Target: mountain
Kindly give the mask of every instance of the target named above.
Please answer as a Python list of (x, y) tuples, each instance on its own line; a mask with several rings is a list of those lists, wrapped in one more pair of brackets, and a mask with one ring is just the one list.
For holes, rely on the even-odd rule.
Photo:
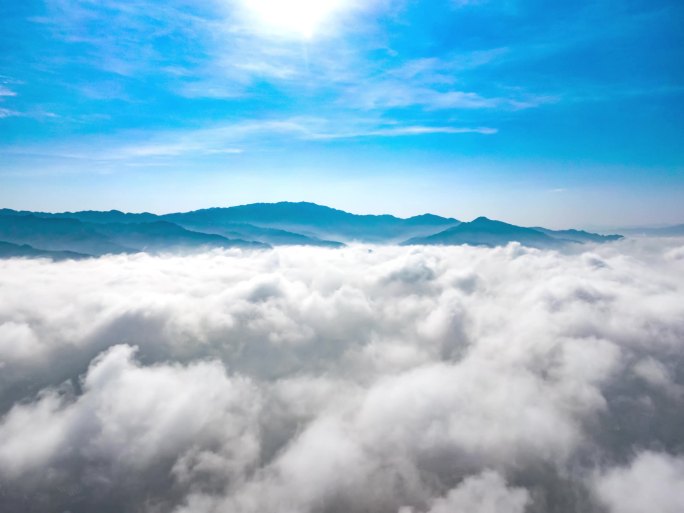
[(76, 219), (84, 222), (100, 224), (137, 224), (161, 221), (167, 221), (192, 231), (223, 236), (229, 239), (237, 239), (245, 241), (251, 241), (267, 245), (304, 245), (330, 247), (340, 247), (344, 245), (340, 242), (324, 240), (280, 229), (262, 227), (240, 222), (216, 222), (210, 217), (197, 220), (192, 216), (186, 216), (179, 214), (158, 215), (150, 213), (125, 213), (117, 210), (103, 211), (84, 211), (57, 213), (51, 213), (20, 211), (5, 209), (0, 209), (0, 215), (31, 215), (44, 218), (61, 218)]
[(92, 223), (136, 223), (151, 222), (160, 220), (160, 216), (150, 213), (125, 213), (117, 210), (101, 211), (81, 211), (56, 213), (25, 211), (20, 211), (9, 209), (0, 209), (0, 216), (23, 216), (30, 215), (43, 218), (59, 218), (76, 219), (83, 222)]
[(69, 212), (50, 214), (41, 214), (41, 216), (48, 217), (71, 218), (90, 223), (116, 223), (123, 224), (153, 222), (160, 219), (158, 215), (146, 212), (142, 213), (126, 213), (116, 210), (109, 211), (89, 211)]
[(0, 258), (49, 258), (53, 260), (82, 259), (89, 258), (89, 255), (68, 251), (50, 251), (37, 249), (27, 244), (20, 245), (2, 241), (0, 241)]
[(404, 219), (389, 215), (358, 215), (311, 203), (261, 203), (222, 208), (211, 208), (182, 213), (159, 215), (148, 213), (132, 214), (114, 210), (104, 212), (90, 211), (51, 213), (5, 210), (0, 210), (0, 216), (31, 216), (48, 219), (70, 219), (92, 224), (138, 224), (159, 221), (167, 221), (192, 231), (257, 242), (273, 245), (305, 245), (339, 247), (343, 245), (340, 241), (355, 241), (381, 243), (396, 243), (411, 237), (429, 235), (458, 224), (457, 220), (429, 214)]
[(227, 248), (236, 247), (262, 249), (268, 248), (268, 245), (258, 242), (239, 239), (229, 239), (221, 235), (202, 233), (189, 230), (170, 222), (164, 221), (153, 221), (155, 222), (138, 223), (134, 222), (126, 223), (113, 223), (91, 224), (96, 231), (106, 236), (112, 241), (117, 244), (143, 251), (154, 252), (184, 250), (202, 247)]
[(289, 245), (315, 246), (336, 248), (343, 247), (344, 244), (336, 241), (324, 240), (302, 234), (274, 228), (266, 228), (246, 223), (214, 223), (210, 222), (206, 223), (180, 219), (176, 222), (186, 228), (207, 233), (213, 233), (225, 236), (231, 238), (238, 238), (256, 241), (275, 246)]
[(117, 223), (90, 223), (71, 218), (62, 218), (58, 216), (39, 217), (29, 213), (4, 210), (0, 212), (0, 240), (17, 245), (27, 244), (35, 249), (50, 251), (70, 251), (92, 256), (143, 251), (150, 252), (189, 250), (204, 248), (229, 248), (238, 247), (243, 248), (264, 249), (270, 247), (266, 244), (238, 239), (229, 239), (220, 235), (195, 232), (166, 221)]
[(298, 203), (283, 202), (274, 204), (260, 203), (224, 208), (213, 208), (184, 213), (169, 214), (162, 217), (184, 226), (191, 226), (201, 230), (214, 229), (225, 229), (237, 223), (244, 223), (258, 227), (282, 230), (321, 240), (355, 241), (385, 243), (398, 242), (407, 238), (426, 235), (459, 224), (457, 220), (428, 214), (405, 219), (399, 218), (389, 215), (358, 215), (327, 207), (305, 202)]
[(0, 240), (17, 245), (28, 245), (35, 250), (52, 251), (66, 251), (95, 256), (109, 253), (183, 251), (204, 248), (267, 248), (273, 245), (306, 245), (336, 248), (344, 245), (341, 241), (354, 241), (374, 243), (502, 245), (515, 240), (532, 247), (550, 248), (579, 243), (601, 243), (620, 239), (621, 235), (600, 235), (578, 230), (551, 230), (539, 227), (528, 228), (480, 217), (471, 222), (461, 223), (455, 219), (426, 214), (403, 219), (389, 215), (358, 215), (311, 203), (261, 203), (223, 208), (211, 208), (182, 213), (159, 215), (148, 213), (125, 213), (117, 210), (46, 213), (0, 209)]
[(602, 243), (614, 241), (622, 239), (624, 236), (615, 234), (609, 235), (602, 235), (581, 230), (570, 229), (568, 230), (552, 230), (539, 227), (534, 227), (533, 229), (540, 232), (561, 240), (566, 240), (582, 243)]
[(551, 248), (575, 242), (554, 237), (535, 229), (521, 227), (499, 221), (489, 219), (485, 217), (480, 217), (470, 222), (465, 222), (451, 228), (429, 236), (412, 238), (404, 242), (405, 245), (462, 245), (460, 244), (491, 246), (503, 245), (516, 241), (527, 246), (542, 248)]
[(37, 217), (33, 215), (5, 215), (0, 215), (0, 240), (18, 245), (27, 244), (37, 249), (52, 251), (71, 251), (91, 255), (114, 254), (134, 251), (134, 248), (115, 242), (103, 234), (98, 232), (93, 226), (74, 219), (48, 218)]

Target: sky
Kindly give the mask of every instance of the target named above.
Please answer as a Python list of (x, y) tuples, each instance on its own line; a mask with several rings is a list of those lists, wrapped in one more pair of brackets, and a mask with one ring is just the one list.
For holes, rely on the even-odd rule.
[(203, 0), (28, 0), (0, 5), (0, 207), (54, 211), (91, 209), (166, 212), (267, 201), (312, 201), (358, 213), (388, 213), (405, 216), (429, 212), (468, 220), (481, 215), (527, 225), (594, 227), (684, 223), (684, 4), (678, 0), (615, 0), (547, 2), (539, 0)]

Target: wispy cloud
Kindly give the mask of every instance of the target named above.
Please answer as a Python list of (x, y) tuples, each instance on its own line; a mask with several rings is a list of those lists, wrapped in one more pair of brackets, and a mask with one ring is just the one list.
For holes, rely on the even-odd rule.
[(0, 107), (0, 118), (20, 117), (32, 119), (42, 121), (48, 119), (58, 118), (59, 116), (55, 113), (47, 111), (41, 110), (39, 108), (35, 108), (29, 111), (19, 111), (11, 109)]
[(143, 133), (123, 133), (105, 140), (99, 139), (96, 146), (86, 138), (51, 148), (8, 148), (0, 153), (18, 155), (41, 154), (70, 159), (89, 160), (100, 162), (115, 161), (133, 163), (151, 159), (163, 159), (184, 156), (207, 156), (236, 155), (246, 152), (259, 152), (273, 143), (286, 144), (293, 141), (307, 141), (311, 142), (373, 137), (381, 138), (423, 136), (439, 134), (450, 135), (468, 134), (483, 135), (495, 135), (499, 130), (491, 127), (471, 127), (440, 125), (405, 125), (395, 121), (369, 118), (344, 118), (332, 119), (312, 117), (292, 117), (294, 118), (255, 120), (214, 126), (201, 129)]
[(110, 158), (117, 158), (124, 159), (154, 157), (172, 157), (187, 154), (235, 154), (242, 153), (243, 150), (236, 148), (213, 148), (203, 145), (190, 142), (179, 141), (166, 144), (146, 144), (125, 146), (114, 150), (109, 155)]
[[(528, 109), (554, 100), (547, 96), (520, 93), (510, 96), (470, 89), (459, 83), (458, 73), (484, 66), (507, 55), (510, 48), (498, 47), (444, 56), (412, 59), (378, 59), (368, 57), (369, 52), (377, 52), (385, 44), (367, 20), (362, 22), (360, 16), (374, 10), (388, 13), (392, 8), (387, 1), (349, 2), (334, 25), (329, 26), (310, 44), (301, 40), (284, 38), (278, 31), (264, 30), (248, 15), (243, 3), (235, 0), (208, 3), (204, 16), (182, 4), (172, 3), (164, 7), (148, 0), (138, 0), (124, 4), (110, 0), (98, 3), (74, 0), (66, 7), (62, 1), (50, 0), (52, 21), (45, 20), (64, 40), (91, 48), (84, 57), (93, 66), (118, 76), (132, 78), (153, 74), (167, 77), (161, 81), (171, 92), (187, 98), (238, 99), (257, 94), (264, 83), (270, 84), (283, 97), (298, 96), (320, 101), (322, 97), (337, 98), (337, 104), (353, 110), (381, 110), (415, 106), (429, 110)], [(188, 42), (193, 58), (170, 61), (163, 50), (163, 38), (172, 33), (178, 33)], [(100, 34), (104, 15), (116, 25), (115, 30)], [(89, 83), (80, 88), (87, 97), (102, 96)], [(350, 32), (365, 31), (363, 39), (350, 40), (343, 36)], [(117, 96), (126, 96), (120, 84), (116, 89)], [(126, 37), (112, 37), (110, 33), (123, 33)], [(117, 12), (117, 17), (108, 16), (109, 12)], [(150, 26), (158, 27), (150, 33)]]
[(365, 109), (389, 109), (411, 107), (421, 107), (427, 110), (459, 110), (498, 109), (519, 110), (537, 107), (558, 100), (550, 95), (532, 94), (516, 89), (504, 89), (498, 92), (494, 86), (487, 93), (469, 90), (464, 83), (464, 74), (506, 57), (511, 52), (509, 48), (502, 47), (483, 51), (477, 51), (440, 58), (425, 58), (403, 61), (395, 66), (389, 66), (381, 74), (351, 83), (343, 94), (341, 102)]
[(498, 129), (487, 127), (472, 127), (432, 126), (411, 125), (413, 126), (404, 126), (380, 128), (363, 131), (342, 132), (325, 134), (317, 134), (312, 138), (327, 139), (353, 138), (356, 137), (386, 137), (409, 136), (427, 135), (436, 134), (471, 134), (492, 135), (498, 133)]
[(487, 109), (503, 109), (518, 110), (532, 108), (557, 100), (548, 96), (507, 97), (488, 97), (474, 92), (454, 90), (447, 90), (443, 91), (418, 85), (387, 81), (353, 89), (345, 96), (345, 101), (352, 101), (358, 106), (365, 109), (381, 109), (420, 106), (430, 110), (464, 109), (468, 110)]
[(7, 87), (2, 85), (0, 85), (0, 97), (12, 97), (17, 95), (18, 94)]
[(23, 115), (22, 113), (9, 109), (0, 107), (0, 119), (5, 118), (14, 117), (18, 117)]

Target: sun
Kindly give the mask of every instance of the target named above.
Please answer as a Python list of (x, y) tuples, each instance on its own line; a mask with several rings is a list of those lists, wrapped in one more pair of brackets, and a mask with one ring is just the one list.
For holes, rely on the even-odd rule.
[(308, 39), (312, 38), (324, 24), (330, 20), (332, 16), (343, 7), (344, 0), (242, 0), (249, 14), (259, 26), (260, 30), (271, 32), (277, 35), (293, 36)]

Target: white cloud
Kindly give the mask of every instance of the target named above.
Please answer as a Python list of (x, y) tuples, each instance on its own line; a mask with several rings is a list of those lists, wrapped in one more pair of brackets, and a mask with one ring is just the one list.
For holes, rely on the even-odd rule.
[(364, 109), (387, 109), (420, 106), (428, 110), (466, 110), (491, 109), (520, 110), (537, 107), (545, 103), (553, 102), (556, 98), (541, 96), (517, 97), (508, 97), (486, 96), (471, 91), (449, 90), (438, 89), (432, 85), (424, 85), (396, 81), (385, 81), (363, 86), (362, 88), (352, 88), (344, 100)]
[(501, 476), (494, 472), (487, 471), (479, 475), (466, 478), (458, 487), (451, 490), (446, 496), (435, 501), (428, 513), (451, 513), (458, 512), (481, 513), (523, 513), (529, 500), (529, 493), (524, 489), (509, 489)]
[(8, 363), (14, 363), (20, 361), (25, 361), (29, 362), (35, 359), (37, 355), (44, 349), (40, 344), (35, 334), (29, 325), (24, 322), (17, 322), (9, 320), (0, 324), (0, 354), (2, 354), (4, 359), (0, 364), (0, 368)]
[(310, 139), (338, 139), (362, 137), (389, 137), (410, 136), (440, 134), (471, 134), (492, 135), (497, 133), (498, 129), (487, 127), (463, 127), (441, 126), (409, 125), (407, 126), (382, 126), (375, 128), (369, 127), (365, 129), (363, 127), (351, 128), (347, 131), (342, 130), (337, 132), (333, 131), (308, 135)]
[(23, 114), (17, 111), (0, 107), (0, 119), (11, 117), (15, 117), (22, 116)]
[(0, 98), (3, 97), (10, 97), (15, 96), (18, 94), (5, 86), (1, 85), (0, 86)]
[(629, 465), (610, 469), (599, 477), (595, 485), (597, 494), (609, 509), (610, 513), (641, 513), (645, 511), (651, 511), (661, 513), (679, 513), (684, 510), (684, 458), (656, 452), (646, 451), (639, 454)]
[(221, 365), (215, 362), (199, 362), (185, 367), (173, 364), (141, 367), (133, 359), (134, 349), (129, 346), (112, 346), (92, 362), (82, 382), (82, 395), (70, 401), (54, 391), (46, 391), (31, 405), (16, 405), (7, 413), (0, 428), (0, 434), (4, 442), (0, 451), (0, 475), (7, 478), (25, 477), (40, 481), (47, 478), (42, 471), (50, 467), (55, 473), (66, 472), (75, 459), (80, 459), (95, 468), (101, 462), (110, 467), (109, 472), (130, 471), (143, 473), (159, 461), (171, 457), (176, 461), (174, 471), (180, 478), (200, 465), (205, 452), (210, 451), (216, 465), (220, 462), (222, 471), (241, 472), (256, 459), (258, 431), (254, 419), (260, 405), (258, 393), (245, 378), (230, 379)]
[[(588, 248), (568, 254), (522, 248), (416, 247), (282, 248), (264, 252), (218, 251), (188, 256), (118, 256), (75, 262), (0, 260), (0, 440), (0, 506), (8, 510), (62, 511), (135, 510), (192, 513), (320, 512), (437, 513), (466, 510), (474, 513), (602, 512), (604, 506), (623, 513), (649, 502), (667, 513), (681, 510), (679, 448), (684, 396), (679, 393), (684, 337), (684, 260), (670, 257), (683, 249), (680, 240), (641, 240)], [(635, 448), (661, 446), (661, 453), (646, 453), (624, 467)]]
[(254, 120), (213, 126), (200, 129), (145, 133), (121, 134), (105, 140), (99, 137), (97, 145), (89, 141), (81, 141), (77, 144), (62, 145), (51, 148), (15, 148), (5, 151), (12, 154), (34, 154), (102, 162), (126, 161), (131, 164), (142, 163), (151, 159), (160, 159), (191, 155), (198, 156), (234, 155), (249, 151), (263, 151), (266, 141), (318, 141), (367, 137), (405, 137), (438, 134), (469, 134), (492, 135), (498, 132), (497, 128), (456, 126), (406, 125), (394, 121), (375, 118), (347, 118), (293, 117), (291, 118)]

